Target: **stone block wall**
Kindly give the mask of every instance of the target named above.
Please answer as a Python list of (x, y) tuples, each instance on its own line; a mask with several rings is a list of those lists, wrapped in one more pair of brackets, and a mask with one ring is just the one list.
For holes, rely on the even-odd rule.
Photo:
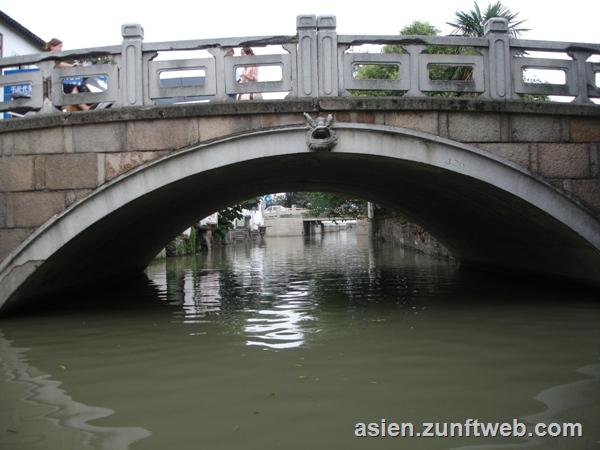
[[(581, 203), (600, 218), (600, 117), (554, 116), (484, 112), (441, 112), (392, 112), (363, 114), (362, 121), (400, 127), (430, 133), (472, 145), (518, 165), (543, 178)], [(373, 223), (373, 235), (375, 239), (410, 248), (430, 255), (449, 256), (448, 251), (432, 236), (420, 227), (388, 211), (377, 215)]]
[(305, 123), (302, 111), (324, 114), (334, 113), (337, 122), (352, 122), (393, 126), (419, 131), (470, 144), (508, 160), (542, 177), (586, 205), (600, 217), (600, 114), (573, 114), (535, 113), (536, 106), (519, 106), (516, 112), (491, 103), (484, 107), (448, 102), (441, 104), (428, 99), (421, 102), (353, 99), (327, 99), (323, 101), (216, 105), (200, 105), (170, 108), (107, 110), (94, 113), (57, 116), (0, 124), (0, 261), (42, 224), (103, 184), (138, 167), (177, 151), (224, 137), (250, 131)]
[(371, 222), (372, 238), (378, 242), (382, 242), (410, 249), (428, 255), (445, 258), (452, 258), (450, 252), (433, 236), (421, 227), (408, 221), (400, 215), (392, 211), (376, 209), (374, 217)]
[(341, 111), (336, 114), (337, 121), (345, 121), (393, 126), (433, 134), (456, 141), (472, 145), (512, 162), (545, 179), (558, 188), (569, 194), (600, 216), (600, 117), (589, 117), (522, 114), (474, 111), (464, 112), (442, 111), (417, 111), (351, 112)]
[(206, 116), (191, 118), (157, 119), (89, 124), (75, 124), (51, 128), (1, 132), (0, 138), (0, 261), (4, 258), (32, 233), (38, 227), (103, 184), (144, 164), (158, 159), (173, 152), (216, 139), (249, 131), (305, 122), (301, 113), (291, 114), (262, 114), (239, 116)]

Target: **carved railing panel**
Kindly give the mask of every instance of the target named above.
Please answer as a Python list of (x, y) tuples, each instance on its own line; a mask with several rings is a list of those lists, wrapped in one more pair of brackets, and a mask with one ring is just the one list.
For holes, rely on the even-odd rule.
[[(577, 66), (576, 61), (539, 58), (519, 57), (514, 55), (512, 66), (515, 92), (519, 94), (546, 95), (571, 96), (577, 96), (578, 92), (577, 79)], [(565, 84), (549, 83), (544, 83), (537, 81), (531, 81), (529, 82), (524, 79), (526, 69), (550, 70), (563, 72), (565, 77)]]
[[(51, 99), (53, 104), (61, 106), (76, 104), (87, 103), (116, 102), (119, 94), (118, 71), (117, 64), (96, 64), (91, 66), (55, 68), (52, 72), (51, 79), (52, 80)], [(97, 92), (82, 92), (66, 94), (62, 88), (64, 80), (70, 78), (93, 78), (102, 82), (102, 88)]]
[[(397, 54), (347, 53), (342, 52), (343, 70), (341, 71), (340, 84), (341, 89), (350, 90), (372, 90), (370, 91), (385, 90), (408, 91), (410, 88), (410, 58), (408, 54)], [(355, 76), (360, 66), (379, 65), (388, 66), (392, 65), (397, 67), (397, 79), (357, 79)]]
[(15, 111), (13, 110), (41, 109), (43, 105), (43, 79), (42, 74), (39, 70), (34, 72), (29, 72), (17, 73), (0, 76), (0, 90), (5, 91), (5, 87), (8, 87), (9, 97), (4, 99), (4, 103), (0, 103), (0, 111)]
[[(147, 65), (148, 81), (148, 98), (152, 101), (159, 99), (198, 96), (214, 96), (217, 94), (216, 85), (217, 73), (214, 59), (210, 58), (204, 58), (200, 59), (175, 60), (157, 61), (148, 61)], [(167, 73), (188, 72), (195, 71), (203, 73), (203, 83), (199, 84), (176, 86), (166, 86), (161, 81), (161, 73)]]

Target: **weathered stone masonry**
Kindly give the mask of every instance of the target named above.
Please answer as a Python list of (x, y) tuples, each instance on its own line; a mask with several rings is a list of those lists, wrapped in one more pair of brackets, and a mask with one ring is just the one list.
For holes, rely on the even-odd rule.
[(556, 186), (600, 215), (600, 112), (592, 106), (528, 104), (426, 99), (329, 99), (321, 100), (300, 100), (281, 102), (258, 102), (250, 104), (221, 104), (143, 108), (129, 108), (63, 116), (40, 116), (36, 118), (0, 123), (0, 260), (4, 258), (35, 230), (49, 219), (106, 182), (144, 163), (158, 159), (175, 151), (237, 133), (305, 123), (302, 113), (334, 112), (337, 121), (385, 125), (416, 130), (476, 146), (521, 166)]

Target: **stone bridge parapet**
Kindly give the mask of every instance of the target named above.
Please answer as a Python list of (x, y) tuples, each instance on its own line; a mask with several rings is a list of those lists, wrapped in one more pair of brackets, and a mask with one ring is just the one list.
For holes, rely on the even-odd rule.
[[(35, 68), (27, 71), (0, 75), (0, 88), (15, 88), (0, 106), (0, 111), (10, 111), (16, 114), (32, 111), (57, 112), (52, 105), (60, 108), (83, 103), (110, 104), (114, 107), (151, 106), (167, 103), (197, 101), (226, 101), (240, 93), (278, 93), (288, 98), (315, 98), (349, 96), (366, 91), (391, 91), (407, 97), (426, 97), (434, 93), (453, 93), (503, 101), (516, 100), (528, 95), (562, 96), (577, 104), (593, 104), (592, 100), (600, 97), (600, 64), (596, 61), (600, 53), (600, 44), (511, 39), (506, 18), (491, 18), (485, 26), (485, 37), (433, 36), (390, 36), (338, 35), (335, 16), (297, 16), (296, 34), (288, 36), (265, 36), (145, 43), (142, 26), (135, 24), (122, 25), (122, 45), (4, 58), (0, 58), (0, 68)], [(64, 93), (63, 80), (73, 78), (102, 80), (107, 86), (94, 92)], [(238, 69), (249, 66), (275, 70), (279, 75), (241, 84), (235, 77)], [(397, 79), (366, 79), (357, 74), (363, 66), (394, 66), (397, 70)], [(462, 79), (437, 79), (433, 73), (438, 67), (460, 68), (470, 74)], [(402, 53), (372, 53), (362, 48), (366, 45), (398, 45)], [(256, 55), (229, 56), (228, 50), (242, 47), (265, 48)], [(56, 67), (59, 60), (78, 60), (91, 63), (75, 67)], [(189, 59), (168, 59), (173, 51), (191, 52)], [(433, 46), (455, 49), (452, 53), (428, 51)], [(560, 60), (549, 56), (536, 56), (532, 51), (561, 55)], [(540, 71), (557, 75), (548, 79), (535, 78)], [(194, 51), (204, 51), (204, 56), (193, 55)], [(181, 83), (171, 83), (175, 77)]]

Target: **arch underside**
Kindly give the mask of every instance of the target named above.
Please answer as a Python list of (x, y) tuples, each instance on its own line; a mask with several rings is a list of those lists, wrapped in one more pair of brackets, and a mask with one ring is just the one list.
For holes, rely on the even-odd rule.
[(40, 298), (75, 284), (82, 284), (143, 270), (149, 262), (172, 237), (200, 218), (240, 200), (269, 192), (298, 191), (333, 191), (355, 195), (393, 208), (434, 235), (462, 262), (557, 276), (600, 286), (600, 224), (591, 214), (548, 185), (520, 169), (480, 150), (420, 133), (386, 127), (338, 124), (339, 144), (330, 152), (311, 152), (306, 148), (304, 128), (294, 128), (252, 133), (193, 148), (164, 158), (111, 181), (44, 226), (0, 265), (0, 284), (5, 294), (0, 299), (0, 308), (30, 298)]

